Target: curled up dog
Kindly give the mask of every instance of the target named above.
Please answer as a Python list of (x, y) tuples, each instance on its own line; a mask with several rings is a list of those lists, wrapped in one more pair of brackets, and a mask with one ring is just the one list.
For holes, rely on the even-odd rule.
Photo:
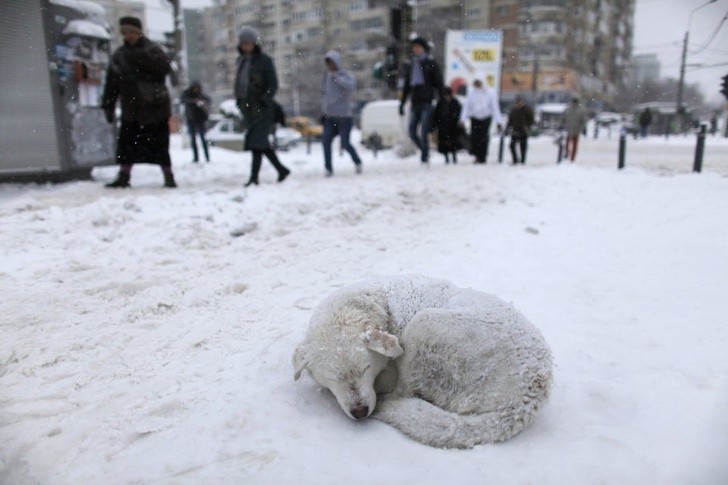
[(338, 290), (325, 299), (313, 313), (305, 339), (293, 353), (296, 380), (305, 369), (320, 384), (332, 392), (344, 412), (353, 419), (372, 417), (388, 423), (412, 438), (428, 445), (447, 448), (470, 448), (478, 444), (508, 440), (528, 426), (548, 397), (552, 381), (552, 360), (549, 348), (539, 331), (518, 311), (495, 296), (456, 287), (448, 282), (419, 276), (407, 275), (361, 283)]

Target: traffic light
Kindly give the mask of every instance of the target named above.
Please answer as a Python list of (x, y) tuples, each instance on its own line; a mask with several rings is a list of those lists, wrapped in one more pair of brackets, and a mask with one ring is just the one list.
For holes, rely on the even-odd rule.
[(724, 95), (724, 96), (728, 101), (728, 75), (722, 77), (722, 88), (720, 92)]

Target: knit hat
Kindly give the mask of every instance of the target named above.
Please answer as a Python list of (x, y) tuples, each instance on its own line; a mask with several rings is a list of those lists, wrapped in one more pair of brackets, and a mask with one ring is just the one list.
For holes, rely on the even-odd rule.
[(125, 16), (120, 18), (119, 23), (120, 28), (127, 28), (136, 30), (140, 32), (142, 31), (142, 23), (140, 19), (136, 17), (129, 16)]
[(429, 43), (425, 38), (421, 37), (414, 37), (410, 42), (411, 45), (417, 44), (422, 46), (425, 50), (425, 51), (429, 53), (430, 49), (430, 47)]
[(243, 26), (240, 30), (238, 34), (239, 43), (249, 42), (259, 46), (260, 41), (258, 31), (254, 28), (250, 26)]

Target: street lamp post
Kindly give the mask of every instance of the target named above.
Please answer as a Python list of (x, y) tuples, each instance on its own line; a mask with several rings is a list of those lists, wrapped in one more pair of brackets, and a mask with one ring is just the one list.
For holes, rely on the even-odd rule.
[(676, 116), (680, 121), (680, 131), (682, 131), (684, 121), (683, 108), (683, 99), (684, 81), (688, 46), (690, 26), (693, 14), (699, 9), (716, 2), (718, 0), (710, 0), (693, 9), (689, 15), (688, 26), (684, 36), (681, 60), (677, 99), (676, 110)]

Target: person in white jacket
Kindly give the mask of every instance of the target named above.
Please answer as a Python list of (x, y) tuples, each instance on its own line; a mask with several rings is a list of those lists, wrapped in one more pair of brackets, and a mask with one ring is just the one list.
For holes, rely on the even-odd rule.
[(460, 123), (463, 124), (469, 117), (471, 121), (471, 152), (475, 157), (475, 163), (482, 164), (486, 163), (490, 139), (489, 135), (491, 123), (495, 121), (499, 131), (502, 129), (502, 114), (500, 110), (499, 103), (494, 91), (485, 87), (480, 79), (476, 79), (467, 94), (460, 118)]

